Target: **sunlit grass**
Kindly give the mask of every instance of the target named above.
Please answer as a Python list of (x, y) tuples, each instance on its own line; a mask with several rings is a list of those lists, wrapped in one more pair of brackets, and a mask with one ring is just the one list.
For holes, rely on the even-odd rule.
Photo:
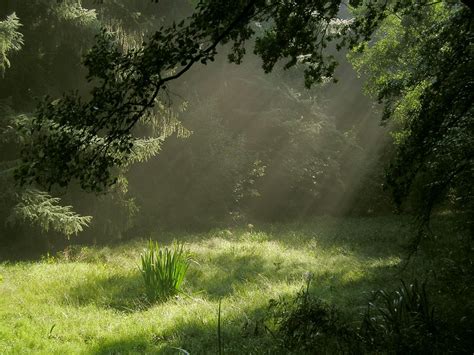
[(296, 292), (304, 283), (303, 276), (307, 271), (314, 274), (311, 290), (313, 294), (341, 308), (350, 317), (357, 318), (366, 303), (368, 292), (398, 282), (401, 275), (397, 274), (402, 254), (400, 245), (409, 232), (408, 223), (386, 218), (366, 219), (345, 219), (321, 218), (311, 222), (236, 229), (223, 229), (201, 234), (158, 234), (151, 236), (164, 245), (170, 245), (173, 239), (185, 242), (195, 261), (189, 268), (183, 287), (184, 294), (162, 303), (150, 304), (145, 297), (145, 290), (139, 268), (140, 254), (148, 243), (144, 238), (115, 247), (74, 249), (61, 256), (47, 258), (40, 262), (1, 264), (0, 271), (3, 279), (0, 283), (0, 348), (3, 353), (112, 353), (117, 350), (123, 353), (163, 352), (176, 353), (176, 348), (182, 348), (194, 353), (217, 353), (217, 316), (218, 302), (222, 298), (222, 330), (224, 351), (228, 353), (265, 352), (272, 348), (272, 339), (262, 328), (260, 322), (265, 312), (269, 299)]

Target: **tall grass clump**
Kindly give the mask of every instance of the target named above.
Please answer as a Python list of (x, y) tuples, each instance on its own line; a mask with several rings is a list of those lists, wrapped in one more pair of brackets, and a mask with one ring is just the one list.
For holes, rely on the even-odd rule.
[(158, 243), (150, 240), (147, 248), (141, 255), (141, 272), (144, 279), (147, 297), (150, 302), (166, 300), (180, 292), (180, 288), (191, 261), (189, 252), (185, 250), (183, 244), (175, 244), (170, 248), (166, 247), (160, 248)]
[(425, 282), (421, 283), (416, 281), (408, 285), (403, 281), (398, 289), (392, 292), (381, 290), (374, 294), (375, 300), (371, 302), (364, 317), (362, 329), (365, 340), (369, 342), (370, 346), (381, 349), (386, 349), (388, 345), (397, 353), (407, 353), (434, 352), (439, 345), (438, 323), (434, 314), (434, 308), (428, 299)]

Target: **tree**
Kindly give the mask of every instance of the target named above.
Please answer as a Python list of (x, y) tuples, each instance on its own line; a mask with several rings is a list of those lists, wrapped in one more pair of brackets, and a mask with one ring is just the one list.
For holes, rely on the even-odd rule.
[[(25, 139), (24, 130), (20, 129), (20, 125), (26, 127), (31, 120), (29, 116), (15, 113), (10, 106), (8, 100), (0, 100), (0, 147), (2, 152), (0, 156), (0, 181), (3, 188), (0, 197), (2, 207), (0, 211), (0, 219), (12, 224), (19, 220), (28, 222), (32, 225), (38, 226), (45, 231), (52, 229), (68, 236), (76, 234), (89, 224), (91, 217), (87, 216), (81, 216), (71, 210), (71, 206), (61, 206), (59, 198), (52, 197), (48, 193), (32, 188), (16, 188), (13, 179), (13, 171), (18, 162), (11, 153), (12, 147), (16, 146)], [(6, 54), (20, 51), (24, 43), (23, 34), (19, 32), (21, 25), (18, 17), (13, 13), (0, 22), (0, 68), (3, 77), (6, 69), (10, 68), (11, 64)]]
[(381, 24), (371, 42), (362, 42), (353, 55), (353, 64), (366, 78), (368, 92), (384, 104), (383, 120), (392, 123), (396, 150), (387, 174), (387, 183), (399, 207), (411, 195), (415, 210), (420, 213), (421, 223), (427, 223), (435, 205), (447, 197), (454, 201), (454, 206), (467, 213), (470, 220), (474, 210), (474, 188), (472, 182), (474, 167), (474, 129), (473, 110), (474, 94), (473, 79), (474, 67), (472, 41), (473, 12), (457, 3), (440, 2), (412, 11), (388, 16)]
[(131, 223), (132, 217), (137, 211), (133, 198), (127, 194), (128, 185), (125, 175), (131, 164), (149, 159), (158, 152), (165, 137), (176, 131), (185, 135), (186, 131), (180, 124), (172, 110), (160, 104), (155, 110), (160, 113), (160, 121), (151, 115), (146, 122), (140, 123), (140, 129), (148, 135), (134, 141), (134, 147), (126, 162), (117, 173), (119, 182), (108, 196), (86, 196), (73, 186), (67, 192), (57, 188), (49, 189), (33, 184), (21, 186), (15, 186), (13, 174), (19, 163), (19, 152), (22, 146), (30, 144), (33, 116), (32, 112), (37, 102), (37, 98), (46, 95), (54, 96), (74, 88), (81, 93), (86, 93), (88, 88), (81, 62), (81, 58), (94, 42), (94, 36), (103, 27), (108, 28), (114, 41), (123, 48), (131, 48), (139, 43), (147, 28), (161, 19), (152, 12), (137, 16), (141, 7), (128, 6), (128, 2), (115, 1), (108, 6), (102, 6), (97, 10), (93, 1), (72, 1), (54, 2), (46, 0), (27, 2), (9, 2), (0, 4), (0, 10), (15, 11), (12, 15), (8, 15), (5, 21), (0, 21), (0, 47), (2, 55), (2, 66), (5, 70), (0, 80), (0, 181), (3, 188), (0, 194), (0, 239), (8, 243), (18, 241), (23, 234), (28, 238), (40, 231), (50, 237), (57, 233), (69, 236), (76, 234), (91, 224), (93, 218), (72, 212), (71, 204), (83, 214), (94, 215), (94, 227), (97, 235), (116, 236)]
[[(254, 42), (254, 52), (262, 57), (264, 70), (269, 73), (280, 60), (286, 60), (285, 69), (301, 63), (305, 65), (305, 83), (308, 87), (333, 74), (336, 63), (330, 48), (354, 47), (371, 38), (377, 27), (392, 13), (410, 23), (425, 18), (424, 13), (431, 5), (428, 1), (350, 1), (356, 16), (348, 22), (337, 18), (341, 1), (316, 0), (286, 1), (244, 0), (238, 1), (200, 0), (194, 13), (182, 21), (159, 29), (141, 47), (123, 51), (107, 31), (103, 31), (85, 60), (89, 80), (94, 84), (89, 97), (82, 97), (77, 94), (69, 94), (58, 100), (46, 99), (38, 108), (31, 131), (31, 143), (22, 150), (22, 164), (16, 175), (21, 183), (35, 182), (48, 187), (57, 184), (63, 187), (76, 179), (86, 190), (101, 191), (117, 181), (112, 168), (123, 166), (134, 147), (134, 128), (139, 121), (150, 116), (159, 98), (165, 99), (168, 85), (188, 71), (196, 63), (207, 63), (214, 60), (219, 44), (230, 47), (229, 61), (239, 63), (243, 60), (248, 40)], [(443, 170), (435, 150), (448, 145), (449, 139), (444, 139), (447, 130), (460, 147), (466, 145), (465, 136), (455, 133), (470, 128), (472, 109), (472, 9), (459, 1), (443, 1), (443, 6), (450, 10), (450, 16), (435, 24), (426, 40), (420, 38), (419, 65), (407, 78), (419, 84), (429, 78), (420, 98), (420, 107), (410, 115), (412, 119), (409, 135), (398, 149), (397, 157), (390, 168), (389, 179), (397, 201), (401, 200), (420, 174), (430, 177), (439, 176)], [(466, 171), (467, 176), (472, 175), (472, 154), (456, 154), (463, 150), (459, 148), (456, 153), (445, 155), (440, 160), (455, 162), (455, 167), (441, 180), (437, 179), (426, 185), (428, 199), (423, 214), (427, 216), (439, 193)], [(386, 105), (387, 118), (393, 110), (393, 103), (407, 84), (387, 85), (379, 96)]]

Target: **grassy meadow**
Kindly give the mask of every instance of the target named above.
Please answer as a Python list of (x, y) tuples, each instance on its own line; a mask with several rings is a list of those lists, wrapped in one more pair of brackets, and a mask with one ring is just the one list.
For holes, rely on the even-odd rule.
[[(254, 226), (213, 230), (206, 233), (158, 233), (151, 237), (164, 245), (171, 244), (173, 240), (183, 241), (192, 254), (193, 261), (186, 276), (183, 294), (164, 303), (148, 304), (142, 278), (139, 270), (140, 254), (147, 245), (147, 237), (108, 247), (70, 247), (55, 255), (47, 255), (38, 261), (0, 263), (0, 347), (2, 354), (75, 354), (183, 353), (200, 354), (218, 353), (217, 328), (218, 303), (221, 299), (221, 327), (223, 353), (281, 353), (278, 343), (266, 329), (263, 321), (270, 299), (294, 294), (305, 285), (304, 276), (308, 271), (314, 275), (309, 292), (338, 308), (351, 324), (356, 326), (374, 290), (395, 288), (400, 280), (431, 279), (434, 269), (449, 268), (450, 262), (441, 258), (433, 259), (419, 253), (407, 265), (404, 260), (405, 248), (413, 232), (410, 219), (388, 217), (360, 218), (335, 218), (323, 217), (300, 223)], [(449, 308), (471, 301), (462, 299), (462, 294), (456, 295), (461, 302), (451, 302), (450, 283), (443, 279), (433, 296)]]

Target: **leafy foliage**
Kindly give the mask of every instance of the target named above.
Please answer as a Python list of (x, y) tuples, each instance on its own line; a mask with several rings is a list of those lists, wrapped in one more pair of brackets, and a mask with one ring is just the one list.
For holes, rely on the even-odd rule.
[[(65, 186), (76, 180), (84, 190), (101, 191), (107, 189), (117, 181), (117, 171), (127, 165), (127, 157), (134, 153), (134, 127), (151, 115), (159, 102), (166, 101), (168, 86), (197, 63), (206, 64), (216, 59), (218, 45), (228, 45), (230, 62), (241, 63), (246, 51), (246, 42), (254, 42), (254, 52), (262, 58), (264, 71), (269, 72), (282, 60), (286, 69), (297, 66), (303, 67), (306, 87), (333, 76), (336, 63), (330, 48), (356, 47), (370, 58), (357, 63), (360, 70), (372, 73), (373, 85), (371, 90), (385, 106), (385, 119), (396, 118), (402, 128), (396, 133), (398, 146), (388, 174), (388, 183), (399, 206), (414, 189), (418, 193), (416, 209), (424, 221), (428, 220), (434, 205), (448, 193), (454, 192), (455, 200), (462, 209), (469, 209), (472, 204), (472, 184), (468, 183), (472, 177), (472, 79), (472, 8), (462, 1), (445, 1), (433, 4), (428, 1), (351, 1), (355, 17), (349, 21), (338, 20), (340, 1), (308, 0), (295, 2), (254, 0), (242, 1), (200, 0), (193, 13), (182, 21), (161, 27), (140, 46), (126, 46), (110, 31), (104, 30), (84, 60), (92, 86), (91, 95), (69, 94), (60, 99), (47, 98), (38, 108), (31, 134), (31, 143), (22, 149), (22, 163), (15, 175), (21, 183), (36, 183), (47, 188), (56, 185)], [(366, 43), (382, 23), (378, 33), (383, 39), (372, 46)]]
[(160, 248), (157, 242), (154, 243), (150, 240), (147, 248), (141, 256), (141, 271), (145, 284), (147, 296), (150, 301), (165, 300), (172, 296), (176, 295), (180, 290), (181, 285), (184, 280), (185, 275), (190, 264), (190, 256), (189, 252), (185, 250), (183, 244), (175, 244), (172, 249), (166, 247)]
[[(270, 76), (262, 73), (256, 60), (250, 60), (237, 68), (225, 63), (225, 58), (220, 58), (212, 70), (211, 85), (199, 84), (209, 77), (208, 71), (193, 75), (193, 81), (198, 83), (199, 93), (188, 96), (188, 109), (180, 117), (183, 123), (193, 134), (186, 140), (172, 138), (166, 140), (158, 158), (130, 171), (130, 192), (134, 194), (142, 207), (138, 225), (146, 230), (153, 230), (156, 225), (170, 227), (201, 227), (214, 226), (226, 221), (252, 223), (256, 220), (274, 221), (323, 213), (338, 213), (344, 210), (345, 200), (357, 180), (351, 171), (359, 171), (364, 157), (373, 153), (365, 149), (355, 135), (344, 131), (321, 102), (325, 87), (306, 90), (299, 79), (300, 69), (289, 72), (277, 70)], [(225, 84), (214, 84), (214, 77), (222, 77)], [(345, 122), (356, 121), (357, 117), (344, 117)]]
[(473, 86), (474, 61), (472, 47), (473, 10), (454, 2), (445, 1), (403, 11), (399, 9), (392, 15), (388, 16), (377, 31), (374, 42), (362, 43), (359, 49), (363, 54), (355, 52), (353, 60), (355, 67), (367, 77), (367, 90), (384, 105), (384, 120), (392, 120), (394, 127), (394, 137), (397, 148), (387, 173), (387, 182), (393, 193), (395, 202), (400, 206), (412, 195), (412, 205), (424, 224), (429, 219), (433, 208), (449, 195), (455, 206), (472, 216), (474, 196), (472, 181), (474, 169)]
[[(12, 107), (17, 111), (31, 110), (35, 103), (31, 97), (49, 95), (38, 107), (32, 121), (20, 123), (25, 139), (6, 160), (13, 161), (21, 149), (21, 163), (11, 165), (19, 182), (51, 191), (78, 182), (85, 191), (115, 191), (114, 199), (101, 205), (90, 203), (101, 214), (108, 229), (116, 231), (119, 223), (129, 219), (114, 215), (118, 205), (130, 211), (129, 216), (138, 214), (138, 202), (153, 200), (163, 214), (182, 220), (202, 220), (202, 214), (220, 217), (231, 211), (275, 217), (295, 215), (306, 211), (324, 213), (330, 210), (328, 200), (337, 207), (345, 197), (348, 184), (358, 178), (345, 173), (361, 161), (362, 154), (346, 154), (360, 150), (350, 131), (341, 130), (331, 117), (326, 117), (313, 108), (317, 100), (301, 98), (301, 90), (256, 80), (274, 100), (269, 103), (272, 109), (243, 113), (250, 128), (235, 134), (235, 124), (215, 114), (212, 107), (206, 113), (193, 110), (193, 114), (212, 115), (202, 128), (204, 135), (189, 142), (188, 148), (172, 150), (156, 164), (164, 178), (145, 172), (160, 193), (159, 199), (143, 189), (136, 200), (129, 197), (126, 175), (132, 163), (151, 159), (162, 149), (164, 140), (171, 135), (186, 136), (190, 134), (171, 110), (171, 85), (194, 65), (215, 60), (219, 45), (225, 44), (232, 62), (241, 63), (250, 42), (263, 61), (264, 72), (274, 70), (281, 61), (285, 69), (296, 68), (305, 75), (305, 86), (330, 80), (336, 63), (333, 47), (355, 46), (370, 37), (381, 24), (374, 40), (358, 47), (365, 53), (357, 67), (375, 83), (370, 90), (386, 105), (386, 117), (397, 121), (396, 139), (398, 152), (390, 170), (389, 182), (398, 203), (402, 203), (413, 190), (425, 218), (436, 201), (446, 196), (460, 209), (468, 209), (471, 202), (472, 149), (470, 68), (472, 61), (470, 50), (471, 11), (459, 1), (448, 1), (433, 5), (427, 1), (350, 1), (355, 10), (353, 20), (338, 19), (340, 1), (308, 0), (295, 2), (254, 0), (240, 1), (203, 0), (196, 3), (194, 13), (177, 23), (159, 13), (152, 4), (143, 5), (119, 0), (101, 3), (85, 1), (17, 2), (18, 13), (22, 20), (25, 40), (24, 56), (17, 55), (0, 90), (3, 99), (12, 95)], [(212, 106), (215, 98), (202, 94), (196, 101)], [(235, 98), (235, 105), (245, 112), (246, 104)], [(266, 132), (260, 144), (256, 143), (256, 132)], [(81, 81), (85, 68), (88, 72), (89, 84)], [(104, 27), (91, 51), (99, 27)], [(156, 214), (147, 218), (156, 226)], [(86, 53), (84, 69), (79, 58)], [(179, 145), (176, 139), (166, 146)], [(217, 169), (215, 161), (224, 162)]]

